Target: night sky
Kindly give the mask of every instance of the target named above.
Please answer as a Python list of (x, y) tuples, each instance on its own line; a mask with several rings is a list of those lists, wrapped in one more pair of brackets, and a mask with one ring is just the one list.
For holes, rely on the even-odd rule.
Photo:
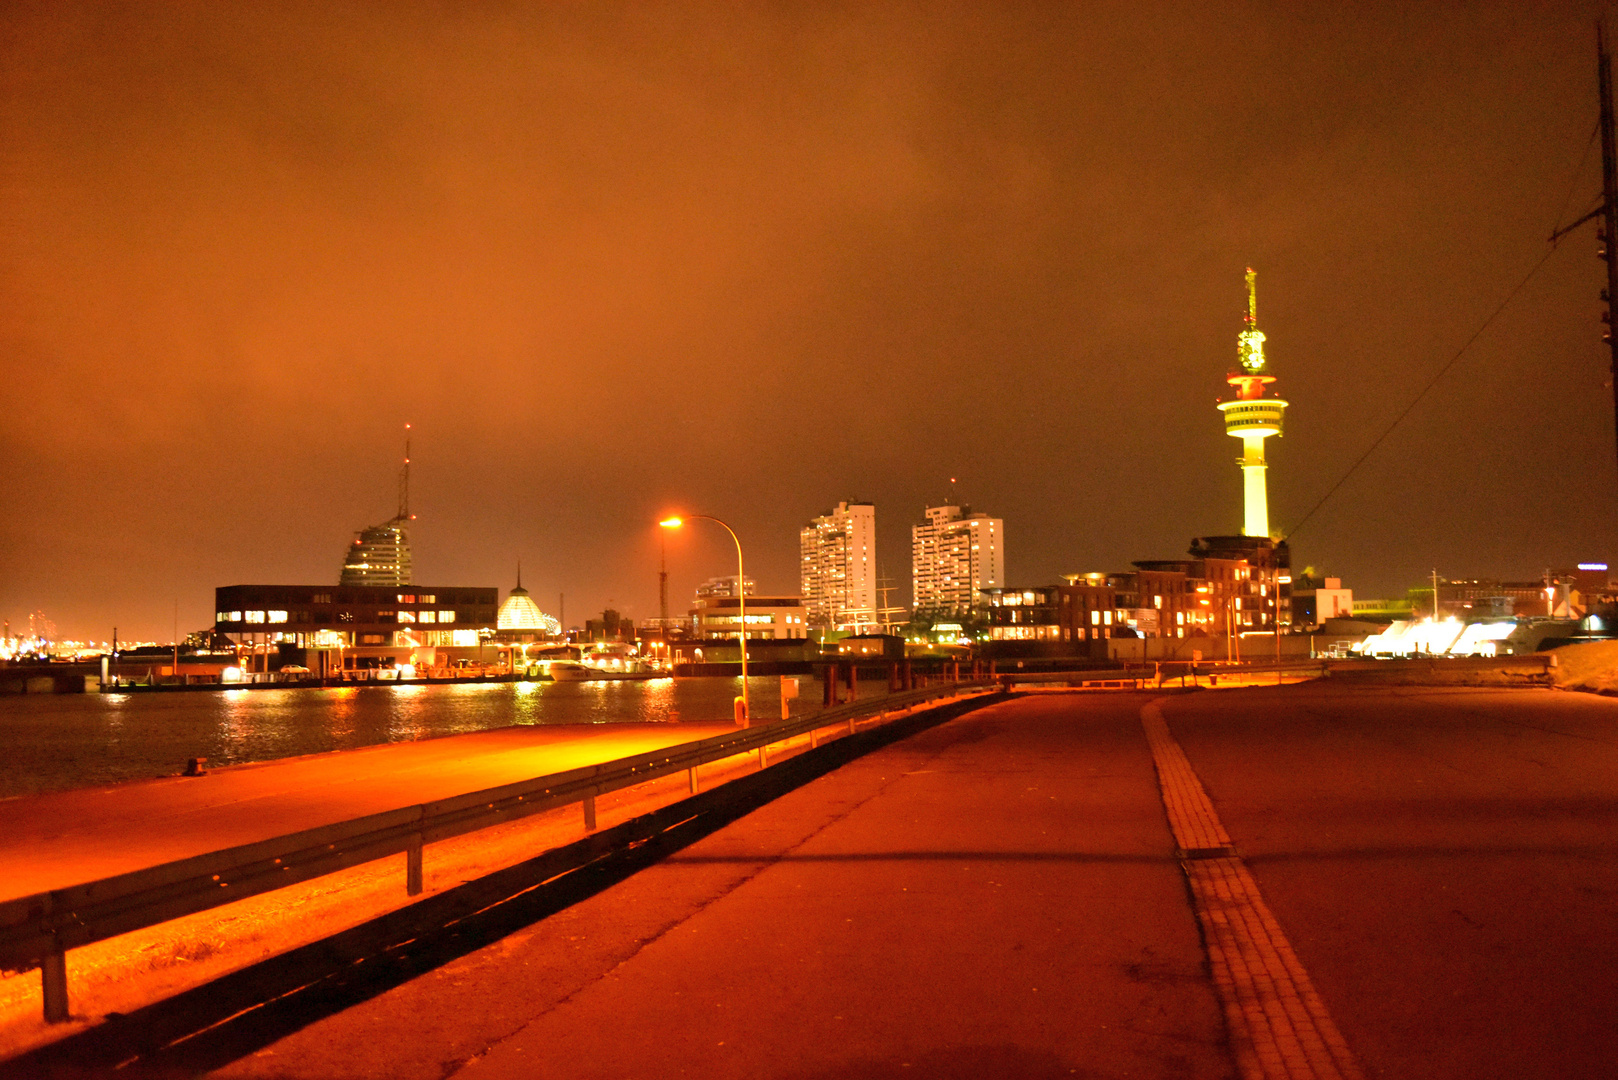
[[(216, 585), (334, 582), (353, 531), (392, 516), (404, 425), (413, 424), (416, 582), (512, 587), (516, 562), (541, 606), (576, 622), (610, 604), (638, 619), (657, 615), (658, 518), (673, 510), (716, 515), (735, 526), (763, 591), (797, 591), (797, 529), (841, 498), (876, 502), (881, 566), (909, 601), (909, 526), (949, 494), (1006, 520), (1008, 577), (1016, 586), (1183, 554), (1191, 536), (1240, 531), (1239, 449), (1214, 410), (1242, 328), (1245, 266), (1259, 270), (1259, 318), (1290, 426), (1269, 450), (1272, 527), (1288, 532), (1544, 255), (1551, 228), (1590, 209), (1599, 192), (1593, 4), (1370, 5), (918, 4), (80, 4), (8, 3), (0, 17), (0, 468), (0, 613), (17, 630), (39, 608), (68, 636), (169, 638), (176, 599), (181, 632), (210, 624)], [(1569, 238), (1426, 400), (1292, 540), (1295, 564), (1342, 576), (1358, 596), (1398, 595), (1429, 573), (1535, 579), (1544, 568), (1613, 557), (1618, 481), (1593, 225)], [(696, 582), (735, 569), (724, 532), (700, 521), (667, 538), (673, 609), (684, 611)]]

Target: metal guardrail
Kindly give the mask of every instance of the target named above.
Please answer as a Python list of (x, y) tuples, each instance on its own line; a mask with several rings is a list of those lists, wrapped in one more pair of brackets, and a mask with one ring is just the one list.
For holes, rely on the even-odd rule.
[(54, 1023), (69, 1018), (65, 954), (72, 949), (403, 852), (407, 853), (406, 888), (409, 895), (422, 893), (422, 846), (573, 803), (583, 803), (585, 830), (596, 829), (595, 797), (687, 770), (692, 793), (696, 792), (698, 766), (756, 750), (761, 768), (767, 765), (767, 747), (801, 736), (844, 725), (852, 735), (859, 721), (892, 713), (907, 713), (941, 699), (994, 688), (987, 679), (935, 685), (760, 725), (636, 756), (362, 817), (187, 858), (94, 881), (0, 902), (0, 970), (19, 971), (41, 968), (45, 1019)]

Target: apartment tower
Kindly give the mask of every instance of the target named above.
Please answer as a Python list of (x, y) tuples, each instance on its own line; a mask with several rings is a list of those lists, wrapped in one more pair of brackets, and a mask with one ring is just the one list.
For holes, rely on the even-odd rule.
[(834, 508), (815, 518), (800, 531), (801, 589), (810, 626), (826, 629), (866, 632), (874, 630), (878, 623), (875, 554), (874, 504), (841, 502)]
[(971, 511), (969, 506), (946, 505), (926, 508), (926, 522), (913, 527), (913, 605), (917, 611), (962, 614), (984, 604), (979, 590), (1004, 586), (1004, 521)]

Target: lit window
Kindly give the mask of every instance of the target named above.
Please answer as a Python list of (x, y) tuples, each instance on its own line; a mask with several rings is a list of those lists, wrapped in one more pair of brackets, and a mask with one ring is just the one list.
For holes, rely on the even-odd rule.
[(417, 622), (416, 613), (412, 611), (401, 610), (397, 612), (397, 621), (401, 623), (412, 623)]
[(422, 623), (432, 623), (436, 622), (436, 613), (433, 611), (423, 611), (419, 613), (419, 621)]
[(268, 623), (286, 623), (288, 620), (288, 612), (283, 610), (271, 610), (266, 613)]
[(1092, 625), (1099, 625), (1101, 613), (1097, 610), (1090, 610), (1090, 621)]
[(456, 621), (456, 612), (453, 610), (440, 610), (438, 613), (438, 621), (441, 623), (451, 623)]
[(436, 603), (436, 596), (432, 594), (424, 594), (419, 596), (419, 602), (423, 604), (430, 605)]
[(1113, 614), (1110, 610), (1103, 613), (1103, 620), (1105, 624), (1110, 626), (1113, 620), (1112, 618)]
[(416, 603), (416, 596), (409, 594), (397, 594), (397, 602), (412, 604)]
[(249, 623), (264, 623), (266, 620), (266, 615), (264, 611), (245, 611), (245, 621)]
[(236, 620), (230, 618), (230, 613), (224, 612), (216, 612), (216, 622), (234, 621)]

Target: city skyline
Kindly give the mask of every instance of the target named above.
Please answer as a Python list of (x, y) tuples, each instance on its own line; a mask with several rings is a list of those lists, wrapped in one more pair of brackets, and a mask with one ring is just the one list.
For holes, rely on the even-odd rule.
[[(1286, 379), (1287, 435), (1269, 445), (1271, 530), (1288, 535), (1545, 255), (1551, 228), (1579, 217), (1596, 198), (1594, 4), (1343, 12), (978, 9), (543, 11), (493, 4), (466, 18), (423, 6), (382, 13), (260, 5), (157, 11), (94, 4), (8, 13), (3, 49), (0, 352), (15, 406), (1, 435), (0, 614), (16, 629), (41, 610), (63, 637), (163, 637), (207, 624), (218, 585), (330, 581), (357, 528), (392, 514), (402, 426), (413, 424), (414, 578), (505, 587), (516, 559), (539, 606), (655, 616), (661, 517), (678, 509), (726, 518), (765, 592), (794, 589), (797, 531), (840, 492), (880, 504), (877, 572), (903, 591), (913, 509), (953, 501), (990, 507), (1016, 530), (1005, 577), (1015, 587), (1182, 554), (1188, 537), (1241, 531), (1241, 478), (1213, 405), (1243, 313), (1242, 268), (1261, 272), (1270, 358)], [(1527, 580), (1546, 567), (1610, 560), (1618, 483), (1591, 225), (1572, 233), (1418, 407), (1294, 536), (1293, 556), (1369, 596), (1396, 594), (1428, 573)], [(726, 569), (725, 538), (692, 529), (666, 539), (673, 596)]]

